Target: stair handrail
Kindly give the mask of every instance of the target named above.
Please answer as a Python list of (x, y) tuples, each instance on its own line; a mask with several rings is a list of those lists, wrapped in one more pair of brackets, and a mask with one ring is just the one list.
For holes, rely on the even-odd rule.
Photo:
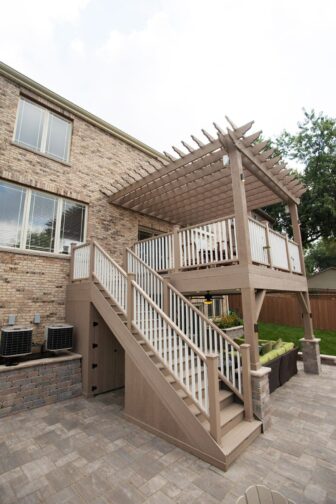
[[(127, 274), (107, 252), (94, 240), (91, 241), (91, 255), (90, 259), (91, 269), (91, 273), (100, 283), (116, 303), (123, 313), (127, 313)], [(97, 251), (105, 258), (114, 271), (111, 277), (107, 277), (107, 273), (103, 271), (100, 278), (99, 272), (103, 267), (99, 258)]]
[[(210, 420), (209, 411), (208, 370), (206, 355), (200, 350), (158, 306), (134, 280), (130, 280), (128, 285), (133, 291), (133, 303), (128, 303), (128, 309), (127, 318), (131, 320), (134, 327), (139, 331), (149, 344), (156, 356), (167, 368), (183, 389), (198, 407), (203, 414)], [(142, 314), (144, 314), (144, 325), (141, 321)], [(203, 384), (204, 386), (204, 397), (203, 394)]]
[[(152, 275), (161, 282), (162, 288), (162, 294), (171, 297), (169, 291), (173, 292), (181, 301), (185, 304), (210, 328), (223, 340), (224, 345), (219, 344), (218, 346), (226, 350), (224, 359), (223, 351), (219, 357), (219, 368), (218, 373), (221, 379), (230, 389), (234, 391), (241, 400), (244, 400), (243, 386), (244, 382), (241, 376), (243, 372), (242, 353), (240, 346), (215, 324), (209, 319), (196, 307), (179, 291), (139, 257), (131, 249), (126, 249), (126, 255), (131, 254), (133, 258), (140, 262), (145, 269)], [(231, 361), (232, 373), (232, 381), (225, 374), (225, 369), (230, 368), (230, 363)], [(160, 309), (166, 304), (164, 299), (162, 301)], [(210, 352), (215, 351), (211, 343)], [(170, 317), (172, 317), (172, 311), (170, 308), (169, 313)], [(238, 359), (234, 354), (235, 350), (238, 354)], [(235, 367), (235, 360), (237, 360), (237, 369)], [(235, 377), (236, 370), (237, 372), (237, 381)]]
[[(138, 262), (143, 269), (148, 271), (149, 273), (155, 280), (160, 286), (160, 291), (161, 292), (157, 293), (154, 288), (153, 296), (158, 300), (157, 294), (160, 294), (159, 300), (161, 304), (157, 303), (160, 308), (163, 309), (163, 305), (164, 287), (165, 282), (160, 274), (159, 274), (137, 255), (134, 251), (129, 248), (126, 248), (125, 251), (124, 265), (126, 272), (131, 272), (136, 274), (136, 271), (129, 271), (131, 264), (129, 258), (131, 255), (132, 260)], [(139, 275), (137, 281), (142, 288), (146, 291), (141, 284), (139, 280), (140, 280)], [(151, 294), (147, 292), (148, 296)], [(154, 301), (156, 300), (152, 298)]]

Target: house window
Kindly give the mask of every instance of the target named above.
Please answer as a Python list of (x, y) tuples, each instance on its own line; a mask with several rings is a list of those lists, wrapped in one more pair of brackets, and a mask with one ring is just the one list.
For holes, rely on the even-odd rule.
[(139, 226), (138, 231), (138, 241), (146, 240), (147, 239), (151, 238), (160, 234), (162, 234), (162, 232), (148, 228), (142, 227)]
[(86, 205), (62, 198), (9, 183), (0, 180), (0, 246), (55, 253), (69, 254), (71, 243), (84, 243), (86, 236), (86, 229), (87, 209)]
[(0, 246), (13, 247), (20, 247), (24, 209), (26, 196), (26, 189), (2, 182), (0, 185)]
[(16, 126), (14, 136), (14, 141), (18, 144), (22, 145), (31, 149), (48, 155), (58, 160), (67, 162), (69, 158), (70, 143), (72, 127), (72, 122), (25, 98), (21, 97), (19, 103)]

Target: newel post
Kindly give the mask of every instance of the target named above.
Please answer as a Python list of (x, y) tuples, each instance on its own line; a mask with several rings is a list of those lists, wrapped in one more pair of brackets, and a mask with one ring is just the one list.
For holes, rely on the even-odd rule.
[(124, 270), (127, 274), (128, 272), (128, 252), (127, 248), (125, 248), (123, 254), (123, 264)]
[(134, 308), (133, 283), (131, 283), (135, 281), (135, 274), (133, 273), (128, 273), (127, 276), (127, 327), (130, 331), (132, 328), (132, 322), (134, 318)]
[(95, 266), (95, 244), (93, 240), (90, 241), (89, 264), (89, 278), (92, 282), (93, 281), (93, 277)]
[(77, 245), (77, 243), (72, 242), (70, 248), (70, 271), (69, 273), (70, 277), (70, 281), (71, 283), (74, 279), (74, 270), (75, 256), (74, 254), (75, 248)]
[(174, 262), (174, 271), (179, 271), (181, 264), (180, 248), (179, 237), (179, 228), (178, 226), (174, 226), (173, 231), (173, 242)]
[(243, 391), (243, 395), (245, 415), (245, 419), (248, 421), (252, 421), (253, 419), (252, 393), (251, 380), (250, 352), (250, 344), (242, 344), (240, 347), (241, 351), (242, 361), (242, 371)]
[(266, 240), (266, 247), (268, 260), (270, 268), (274, 267), (273, 266), (273, 262), (272, 253), (270, 242), (269, 227), (269, 223), (267, 222), (265, 222)]
[(210, 429), (210, 433), (217, 443), (219, 443), (221, 439), (220, 411), (219, 391), (218, 368), (218, 354), (207, 354), (206, 357), (208, 384), (209, 410)]

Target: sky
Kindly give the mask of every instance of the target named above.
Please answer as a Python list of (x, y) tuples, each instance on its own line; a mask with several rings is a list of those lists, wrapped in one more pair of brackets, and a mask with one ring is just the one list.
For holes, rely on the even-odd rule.
[(182, 139), (191, 144), (190, 133), (202, 139), (201, 127), (214, 134), (213, 120), (226, 129), (226, 114), (239, 126), (254, 119), (257, 129), (262, 129), (265, 137), (274, 137), (284, 129), (294, 132), (298, 121), (303, 117), (302, 108), (311, 109), (336, 117), (335, 83), (336, 79), (336, 0), (235, 0), (10, 0), (0, 0), (0, 60), (54, 91), (158, 150), (172, 152), (171, 145), (178, 145)]

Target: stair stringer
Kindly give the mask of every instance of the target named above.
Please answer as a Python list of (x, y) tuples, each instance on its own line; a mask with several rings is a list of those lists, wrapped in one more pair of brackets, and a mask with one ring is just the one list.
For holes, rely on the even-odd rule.
[[(224, 470), (227, 468), (225, 453), (196, 418), (143, 349), (96, 285), (91, 282), (91, 301), (126, 352), (126, 362), (125, 417), (133, 422), (206, 461)], [(135, 405), (135, 401), (139, 401), (144, 400), (143, 408)], [(152, 410), (146, 409), (146, 405), (150, 406)]]

